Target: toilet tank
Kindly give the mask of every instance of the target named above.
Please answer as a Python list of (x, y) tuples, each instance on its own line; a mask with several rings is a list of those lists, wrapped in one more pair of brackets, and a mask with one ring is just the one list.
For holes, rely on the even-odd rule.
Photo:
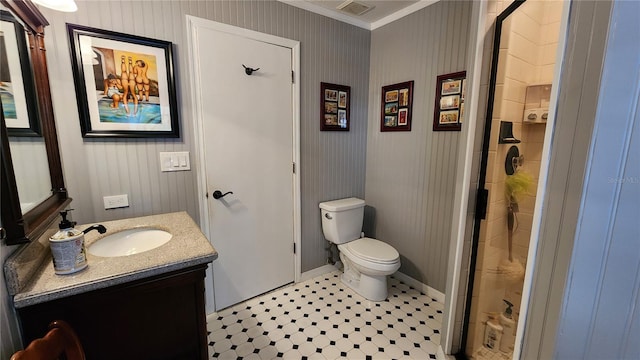
[(365, 200), (355, 198), (342, 199), (319, 203), (321, 211), (323, 232), (326, 239), (336, 244), (342, 244), (359, 238), (362, 230)]

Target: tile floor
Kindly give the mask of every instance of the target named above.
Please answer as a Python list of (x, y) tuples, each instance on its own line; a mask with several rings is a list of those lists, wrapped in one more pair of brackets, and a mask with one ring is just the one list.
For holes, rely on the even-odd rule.
[(443, 304), (394, 278), (389, 278), (389, 298), (382, 302), (370, 302), (358, 295), (340, 281), (338, 270), (309, 280), (282, 288), (223, 310), (210, 317), (208, 323), (210, 357), (222, 359), (272, 359), (276, 358), (293, 359), (435, 359), (440, 340)]

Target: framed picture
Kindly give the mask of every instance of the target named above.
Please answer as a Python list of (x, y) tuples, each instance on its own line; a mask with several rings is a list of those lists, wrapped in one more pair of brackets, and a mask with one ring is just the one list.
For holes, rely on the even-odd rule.
[(411, 131), (412, 102), (413, 96), (413, 89), (414, 81), (399, 83), (382, 87), (381, 112), (381, 120), (380, 131), (384, 132), (391, 131)]
[(443, 110), (451, 109), (455, 109), (459, 108), (460, 104), (460, 95), (450, 95), (446, 96), (442, 96), (440, 99), (440, 109)]
[(71, 53), (77, 100), (80, 116), (80, 123), (83, 137), (179, 137), (179, 125), (173, 66), (172, 42), (157, 40), (76, 25), (67, 24)]
[(434, 110), (434, 114), (433, 131), (460, 131), (464, 113), (464, 100), (466, 93), (466, 71), (437, 76)]
[(10, 136), (41, 136), (41, 132), (35, 86), (24, 28), (9, 12), (0, 11), (0, 99), (9, 137)]
[(321, 98), (320, 131), (349, 131), (350, 123), (350, 87), (348, 86), (327, 83), (321, 82)]
[(408, 114), (408, 110), (407, 108), (403, 108), (399, 110), (398, 115), (398, 126), (403, 126), (407, 125), (408, 121), (407, 118)]

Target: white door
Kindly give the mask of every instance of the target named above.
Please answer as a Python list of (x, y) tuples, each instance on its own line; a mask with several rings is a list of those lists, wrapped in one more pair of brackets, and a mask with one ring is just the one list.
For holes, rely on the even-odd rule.
[[(257, 40), (212, 29), (200, 28), (194, 41), (199, 50), (195, 57), (200, 85), (202, 122), (208, 203), (210, 240), (220, 255), (213, 263), (214, 293), (216, 311), (294, 281), (294, 132), (292, 66), (292, 49)], [(213, 194), (217, 189), (222, 193), (234, 192), (215, 200)], [(243, 66), (258, 69), (248, 76)]]

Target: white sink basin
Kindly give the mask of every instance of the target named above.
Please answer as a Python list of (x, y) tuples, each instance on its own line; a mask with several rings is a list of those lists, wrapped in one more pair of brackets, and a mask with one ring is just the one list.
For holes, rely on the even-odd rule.
[(172, 238), (172, 234), (162, 230), (147, 228), (138, 228), (118, 232), (107, 236), (98, 240), (88, 247), (87, 251), (92, 255), (104, 257), (112, 257), (127, 256), (140, 253), (154, 249), (166, 243)]

